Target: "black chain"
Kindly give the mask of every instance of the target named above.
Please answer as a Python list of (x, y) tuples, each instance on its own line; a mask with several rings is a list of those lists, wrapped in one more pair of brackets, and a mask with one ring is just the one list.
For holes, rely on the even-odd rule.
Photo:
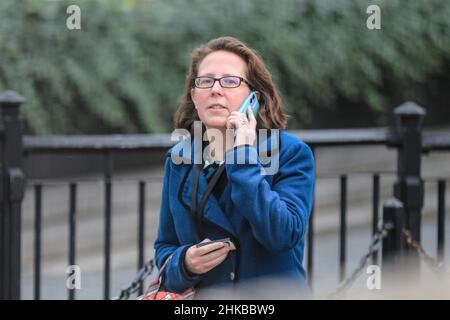
[(425, 263), (430, 269), (436, 273), (443, 273), (447, 272), (448, 273), (449, 271), (445, 266), (443, 262), (440, 262), (436, 259), (432, 257), (428, 254), (426, 252), (419, 242), (418, 242), (414, 239), (413, 238), (412, 233), (408, 230), (404, 229), (403, 232), (404, 237), (405, 235), (405, 240), (408, 245), (416, 251), (419, 256)]
[(138, 272), (138, 273), (134, 280), (126, 287), (122, 289), (118, 297), (113, 298), (112, 300), (127, 300), (131, 295), (139, 290), (143, 284), (145, 279), (152, 273), (155, 267), (154, 259), (150, 259)]
[[(358, 266), (352, 273), (350, 277), (341, 282), (334, 293), (330, 294), (330, 298), (336, 298), (350, 287), (358, 277), (365, 266), (370, 257), (381, 248), (382, 240), (387, 234), (387, 233), (393, 226), (389, 224), (385, 224), (383, 228), (379, 228), (373, 236), (367, 253), (362, 257)], [(413, 239), (411, 232), (408, 230), (404, 229), (403, 232), (407, 244), (416, 251), (419, 256), (431, 270), (437, 273), (441, 273), (450, 272), (443, 263), (432, 257), (428, 254), (426, 252), (419, 242)]]
[(338, 297), (351, 286), (361, 273), (370, 257), (381, 248), (382, 240), (387, 234), (390, 229), (392, 229), (392, 226), (388, 224), (385, 224), (376, 231), (371, 240), (367, 253), (361, 258), (357, 268), (353, 271), (349, 277), (341, 282), (338, 286), (335, 292), (331, 293), (328, 298), (334, 299)]

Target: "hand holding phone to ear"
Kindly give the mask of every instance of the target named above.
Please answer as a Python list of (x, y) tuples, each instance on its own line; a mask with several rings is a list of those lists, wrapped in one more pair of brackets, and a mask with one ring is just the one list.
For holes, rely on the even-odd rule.
[(246, 144), (253, 145), (256, 138), (256, 117), (259, 107), (259, 102), (255, 92), (251, 92), (245, 100), (241, 106), (238, 111), (233, 111), (228, 118), (227, 123), (227, 127), (234, 130), (235, 137), (235, 141), (234, 146), (237, 146)]

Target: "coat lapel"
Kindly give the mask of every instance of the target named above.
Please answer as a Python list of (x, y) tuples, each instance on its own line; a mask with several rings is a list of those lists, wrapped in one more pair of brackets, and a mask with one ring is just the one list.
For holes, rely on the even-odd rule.
[[(203, 213), (203, 219), (222, 228), (235, 237), (237, 236), (232, 224), (220, 206), (215, 196), (211, 193), (207, 199)], [(183, 186), (182, 195), (183, 202), (190, 208), (191, 204), (192, 184), (193, 174), (192, 165), (184, 166), (185, 170), (190, 170)], [(208, 183), (204, 171), (202, 170), (199, 176), (199, 180), (197, 198), (197, 205), (200, 205), (202, 195), (204, 194)], [(194, 140), (192, 147), (190, 148), (191, 157), (188, 159), (184, 155), (183, 160), (187, 160), (191, 163), (195, 156), (195, 151), (197, 140)]]

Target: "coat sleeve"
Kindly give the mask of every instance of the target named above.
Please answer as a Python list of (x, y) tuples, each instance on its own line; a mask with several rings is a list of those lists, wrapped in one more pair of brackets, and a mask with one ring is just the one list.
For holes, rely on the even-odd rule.
[[(154, 243), (156, 264), (159, 270), (170, 254), (172, 257), (164, 270), (163, 279), (163, 283), (167, 290), (180, 293), (200, 282), (201, 276), (189, 276), (183, 264), (186, 251), (193, 244), (181, 245), (176, 235), (173, 217), (169, 204), (169, 189), (170, 166), (171, 159), (169, 155), (166, 160), (164, 174), (162, 192), (162, 197), (160, 211), (160, 217), (157, 237)], [(178, 188), (172, 188), (173, 191)]]
[[(314, 161), (311, 149), (304, 142), (299, 142), (289, 146), (284, 155), (280, 155), (280, 162), (277, 174), (274, 177), (274, 184), (270, 185), (261, 173), (262, 166), (255, 147), (249, 145), (239, 146), (227, 152), (236, 154), (239, 150), (245, 149), (245, 164), (227, 164), (226, 168), (228, 177), (232, 184), (231, 198), (235, 208), (249, 221), (253, 235), (268, 251), (282, 251), (295, 247), (305, 234), (312, 206), (314, 189)], [(236, 155), (228, 154), (227, 156), (233, 157)]]

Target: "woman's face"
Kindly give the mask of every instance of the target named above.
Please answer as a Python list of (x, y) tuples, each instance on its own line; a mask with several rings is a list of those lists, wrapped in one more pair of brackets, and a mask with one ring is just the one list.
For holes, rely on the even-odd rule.
[[(241, 82), (240, 86), (235, 88), (222, 88), (219, 81), (215, 81), (213, 87), (207, 89), (193, 88), (191, 91), (191, 96), (197, 110), (200, 120), (204, 123), (207, 128), (217, 128), (222, 129), (226, 128), (226, 122), (228, 117), (232, 111), (237, 111), (251, 90), (245, 82)], [(199, 65), (197, 77), (208, 76), (218, 78), (225, 76), (238, 76), (247, 80), (247, 67), (245, 61), (239, 56), (233, 53), (226, 51), (214, 51), (206, 56)]]

